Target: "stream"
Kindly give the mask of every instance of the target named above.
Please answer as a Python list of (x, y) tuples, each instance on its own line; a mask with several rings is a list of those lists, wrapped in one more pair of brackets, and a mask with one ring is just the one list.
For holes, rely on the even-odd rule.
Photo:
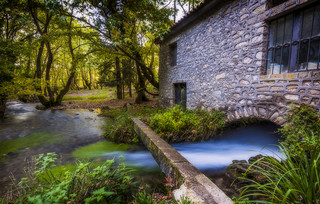
[[(104, 130), (103, 128), (108, 119), (98, 116), (99, 110), (92, 111), (84, 109), (56, 110), (38, 110), (35, 108), (37, 104), (26, 104), (18, 102), (9, 102), (7, 109), (8, 118), (0, 123), (0, 144), (2, 155), (2, 160), (0, 160), (0, 191), (11, 182), (9, 176), (11, 173), (18, 178), (22, 177), (23, 168), (31, 157), (41, 153), (52, 152), (56, 152), (61, 158), (61, 164), (73, 163), (78, 159), (93, 159), (100, 162), (107, 159), (118, 158), (122, 155), (128, 165), (141, 171), (160, 174), (160, 169), (150, 153), (142, 146), (119, 145), (105, 141), (104, 137), (102, 137)], [(187, 159), (199, 169), (208, 175), (222, 170), (227, 166), (231, 164), (233, 160), (245, 160), (260, 153), (270, 153), (269, 149), (275, 152), (278, 148), (269, 144), (278, 144), (279, 136), (274, 132), (279, 128), (275, 124), (269, 123), (259, 123), (261, 124), (252, 125), (227, 131), (221, 137), (204, 142), (190, 143), (180, 143), (171, 145), (175, 148)], [(22, 145), (17, 147), (16, 144)], [(30, 145), (26, 144), (30, 141)]]

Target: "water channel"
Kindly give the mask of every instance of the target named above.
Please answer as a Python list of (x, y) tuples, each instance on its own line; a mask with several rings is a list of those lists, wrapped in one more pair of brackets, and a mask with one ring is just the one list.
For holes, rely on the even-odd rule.
[[(104, 124), (109, 120), (98, 116), (99, 110), (93, 111), (83, 109), (61, 110), (38, 110), (34, 107), (38, 104), (25, 104), (18, 102), (9, 102), (7, 110), (8, 118), (0, 123), (0, 145), (2, 156), (0, 163), (0, 186), (4, 186), (10, 183), (9, 175), (12, 173), (18, 177), (22, 176), (23, 168), (26, 164), (26, 159), (30, 160), (31, 156), (48, 152), (56, 152), (61, 158), (61, 164), (72, 163), (79, 159), (93, 159), (97, 161), (101, 161), (114, 158), (118, 158), (121, 154), (129, 165), (140, 170), (142, 169), (147, 172), (155, 172), (159, 173), (160, 169), (150, 153), (142, 146), (117, 145), (106, 141), (102, 136)], [(275, 132), (278, 127), (271, 123), (260, 123), (262, 124), (251, 125), (244, 128), (238, 128), (225, 132), (220, 138), (198, 143), (181, 143), (171, 145), (175, 148), (186, 158), (199, 169), (205, 172), (213, 172), (222, 170), (234, 160), (245, 160), (262, 152), (270, 152), (267, 148), (276, 151), (276, 146), (265, 146), (272, 144), (277, 144), (279, 137)], [(12, 151), (12, 143), (18, 143), (20, 141), (21, 145)], [(32, 143), (29, 145), (24, 145), (26, 141), (21, 141), (21, 138), (25, 138)], [(5, 151), (6, 147), (10, 150)]]

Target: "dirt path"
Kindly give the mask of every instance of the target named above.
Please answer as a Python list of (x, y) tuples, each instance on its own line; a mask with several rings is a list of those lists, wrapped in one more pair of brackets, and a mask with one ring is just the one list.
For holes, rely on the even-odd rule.
[(141, 104), (135, 104), (135, 98), (126, 98), (121, 100), (117, 99), (113, 99), (104, 101), (93, 101), (87, 102), (89, 101), (67, 101), (65, 102), (60, 106), (50, 108), (54, 110), (74, 109), (79, 109), (77, 108), (86, 109), (103, 108), (107, 108), (114, 109), (124, 107), (127, 103), (132, 104), (134, 104), (138, 106), (143, 106), (156, 107), (157, 105), (157, 100), (154, 99), (147, 102), (145, 102)]

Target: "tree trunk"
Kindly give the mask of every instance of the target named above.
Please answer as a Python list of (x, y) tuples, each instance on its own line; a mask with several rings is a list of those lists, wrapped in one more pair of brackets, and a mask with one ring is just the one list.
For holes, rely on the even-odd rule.
[(122, 96), (124, 100), (125, 97), (125, 85), (123, 83), (122, 88)]
[(75, 76), (75, 72), (71, 72), (71, 73), (68, 80), (66, 85), (59, 93), (56, 98), (55, 104), (53, 105), (57, 106), (61, 105), (62, 101), (62, 100), (64, 96), (69, 90), (72, 82)]
[(41, 104), (45, 106), (46, 107), (50, 107), (49, 102), (43, 94), (42, 92), (41, 83), (42, 74), (41, 65), (41, 60), (45, 43), (46, 42), (42, 41), (41, 40), (36, 61), (36, 77), (38, 81), (35, 87), (36, 91), (40, 92), (37, 95), (39, 100)]
[(4, 119), (5, 113), (6, 108), (7, 96), (3, 94), (1, 94), (0, 97), (0, 118), (1, 120)]
[(48, 58), (46, 66), (46, 74), (45, 78), (47, 90), (49, 95), (50, 106), (52, 106), (55, 102), (54, 93), (51, 88), (50, 83), (50, 73), (53, 61), (53, 55), (49, 41), (45, 41), (46, 49), (47, 47)]
[(146, 96), (144, 91), (145, 87), (145, 81), (141, 73), (140, 67), (136, 62), (136, 66), (138, 78), (137, 91), (136, 89), (137, 95), (137, 97), (135, 101), (138, 104), (140, 104), (145, 101), (148, 101), (148, 98)]
[(132, 90), (131, 83), (130, 81), (128, 85), (129, 93), (129, 97), (132, 97)]
[(121, 83), (122, 85), (121, 80), (121, 75), (120, 62), (118, 57), (116, 57), (116, 75), (117, 91), (117, 99), (122, 99), (122, 88)]

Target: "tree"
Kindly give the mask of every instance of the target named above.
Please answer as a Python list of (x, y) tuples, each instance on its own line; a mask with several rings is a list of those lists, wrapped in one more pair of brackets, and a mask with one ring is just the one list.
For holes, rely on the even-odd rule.
[[(36, 61), (36, 66), (35, 75), (39, 83), (37, 84), (36, 89), (38, 92), (38, 97), (40, 101), (46, 108), (61, 105), (63, 97), (69, 90), (72, 83), (76, 81), (75, 77), (80, 63), (82, 63), (88, 54), (94, 52), (87, 47), (89, 47), (87, 42), (81, 44), (80, 39), (85, 39), (82, 41), (90, 41), (89, 38), (94, 38), (96, 34), (90, 30), (81, 28), (81, 25), (77, 24), (74, 20), (73, 14), (74, 10), (72, 9), (69, 11), (71, 15), (67, 17), (61, 14), (66, 11), (62, 4), (56, 1), (48, 0), (41, 1), (33, 0), (28, 0), (28, 8), (39, 37), (38, 39), (40, 44), (38, 49), (38, 53)], [(67, 47), (71, 60), (70, 67), (67, 71), (68, 75), (63, 87), (58, 90), (55, 87), (56, 82), (52, 82), (54, 58), (56, 52), (53, 48), (55, 44), (56, 51), (61, 47)], [(64, 45), (59, 45), (59, 41), (66, 42)], [(76, 39), (79, 39), (79, 44), (76, 46)], [(42, 56), (46, 50), (46, 57)], [(49, 94), (47, 99), (45, 93)], [(44, 77), (44, 83), (41, 83), (43, 79)], [(62, 51), (66, 52), (66, 48)], [(43, 67), (43, 61), (45, 61)]]
[[(114, 55), (123, 56), (134, 61), (138, 68), (137, 69), (139, 84), (137, 94), (142, 94), (146, 89), (145, 83), (141, 83), (146, 80), (158, 89), (159, 85), (154, 64), (154, 60), (151, 59), (157, 49), (153, 42), (158, 37), (167, 32), (169, 27), (172, 23), (169, 18), (171, 11), (165, 8), (160, 8), (163, 2), (159, 0), (151, 1), (137, 0), (125, 0), (121, 1), (117, 0), (103, 1), (93, 0), (84, 1), (67, 3), (70, 7), (76, 7), (82, 13), (86, 13), (86, 16), (74, 16), (78, 19), (93, 29), (97, 30), (101, 34), (100, 47), (109, 49), (110, 46), (114, 47), (116, 52)], [(142, 99), (145, 99), (146, 97), (137, 96)]]
[(28, 24), (28, 20), (24, 14), (24, 10), (25, 6), (22, 1), (16, 0), (4, 0), (0, 2), (0, 56), (0, 117), (0, 118), (4, 118), (6, 108), (6, 104), (8, 96), (16, 94), (21, 88), (19, 84), (15, 84), (14, 77), (16, 77), (15, 72), (22, 67), (16, 64), (18, 60), (20, 55), (25, 51), (23, 42), (31, 36), (25, 34), (22, 30), (27, 27), (26, 24)]

